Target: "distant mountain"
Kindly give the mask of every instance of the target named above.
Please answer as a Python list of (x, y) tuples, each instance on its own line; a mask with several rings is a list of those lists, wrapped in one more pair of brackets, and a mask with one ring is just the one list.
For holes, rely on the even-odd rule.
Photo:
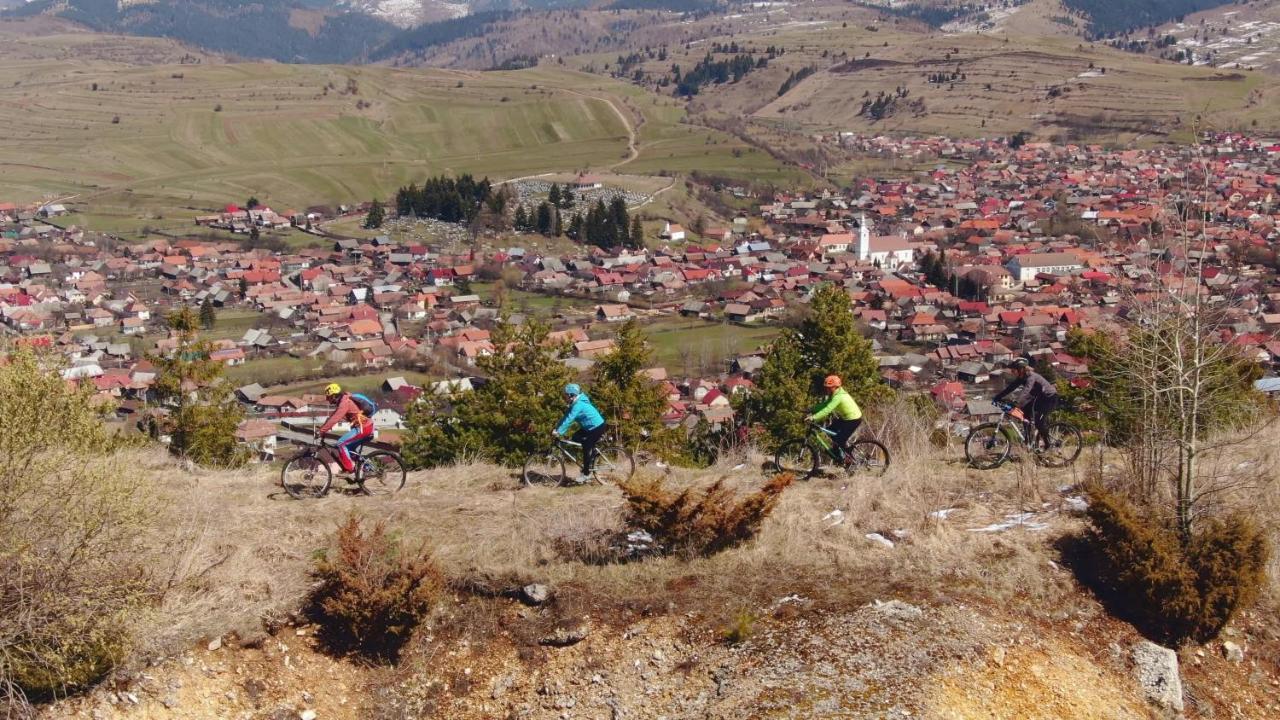
[[(75, 21), (95, 30), (132, 35), (167, 38), (214, 51), (249, 58), (264, 58), (293, 63), (360, 63), (423, 50), (429, 47), (483, 32), (496, 18), (531, 9), (580, 6), (587, 0), (30, 0), (0, 0), (0, 12), (9, 17), (48, 15)], [(5, 11), (4, 3), (17, 4)]]

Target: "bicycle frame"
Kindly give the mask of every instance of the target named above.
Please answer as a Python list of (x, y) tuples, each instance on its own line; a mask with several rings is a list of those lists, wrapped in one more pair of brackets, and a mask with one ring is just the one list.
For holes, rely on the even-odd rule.
[(1003, 434), (1006, 428), (1011, 429), (1016, 436), (1017, 440), (1021, 445), (1029, 447), (1031, 442), (1031, 435), (1029, 431), (1030, 419), (1026, 418), (1018, 418), (1012, 415), (1012, 409), (1007, 410), (1003, 410), (1000, 418), (996, 423), (997, 432)]
[(582, 444), (573, 441), (566, 438), (557, 438), (552, 449), (562, 455), (564, 459), (572, 463), (576, 466), (582, 468), (582, 460), (579, 453), (574, 451), (575, 448), (582, 449)]

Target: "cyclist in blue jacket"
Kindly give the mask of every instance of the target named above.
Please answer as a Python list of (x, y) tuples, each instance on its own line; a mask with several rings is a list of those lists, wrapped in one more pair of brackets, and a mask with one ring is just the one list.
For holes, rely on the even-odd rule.
[(567, 412), (552, 434), (559, 438), (575, 423), (579, 428), (570, 439), (574, 442), (581, 444), (583, 454), (582, 473), (578, 480), (579, 484), (587, 482), (591, 479), (592, 466), (594, 462), (594, 449), (607, 430), (607, 424), (600, 412), (577, 384), (570, 383), (564, 387), (564, 395), (569, 405)]

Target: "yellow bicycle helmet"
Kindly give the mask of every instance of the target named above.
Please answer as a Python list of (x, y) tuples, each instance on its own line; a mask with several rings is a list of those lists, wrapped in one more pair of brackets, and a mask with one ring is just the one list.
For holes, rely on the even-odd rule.
[(341, 386), (336, 383), (332, 383), (326, 386), (325, 391), (326, 396), (332, 396), (336, 395), (341, 394), (342, 390)]

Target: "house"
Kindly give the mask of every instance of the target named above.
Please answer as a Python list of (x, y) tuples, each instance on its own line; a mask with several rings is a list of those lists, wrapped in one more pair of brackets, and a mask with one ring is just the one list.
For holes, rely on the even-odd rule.
[(686, 238), (686, 231), (678, 224), (666, 222), (659, 236), (662, 239), (674, 242), (683, 242)]
[(235, 347), (237, 348), (221, 349), (212, 351), (209, 355), (209, 359), (214, 361), (221, 362), (228, 366), (236, 366), (243, 365), (247, 359), (243, 348)]
[(246, 419), (239, 424), (235, 432), (237, 442), (253, 450), (259, 462), (269, 462), (274, 460), (278, 444), (278, 428), (275, 422), (263, 419)]
[(1078, 256), (1071, 253), (1028, 253), (1015, 256), (1006, 264), (1008, 269), (1016, 281), (1025, 284), (1034, 279), (1038, 274), (1063, 275), (1072, 274), (1084, 268)]
[(604, 304), (596, 306), (596, 315), (598, 320), (611, 323), (616, 322), (623, 322), (634, 319), (635, 315), (629, 306), (620, 304)]
[(603, 179), (599, 176), (591, 174), (580, 174), (570, 185), (575, 189), (579, 191), (599, 189), (603, 188)]
[(732, 322), (739, 322), (746, 323), (758, 320), (760, 316), (751, 306), (743, 303), (730, 303), (725, 306), (724, 312), (726, 319)]

